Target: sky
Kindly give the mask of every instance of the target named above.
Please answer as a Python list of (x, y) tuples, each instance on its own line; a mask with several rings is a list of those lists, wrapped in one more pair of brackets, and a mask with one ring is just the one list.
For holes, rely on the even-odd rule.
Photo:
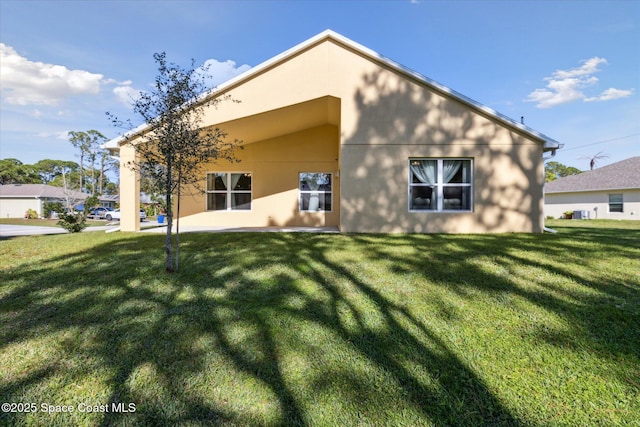
[(519, 122), (523, 118), (525, 124), (565, 145), (552, 160), (587, 171), (591, 157), (598, 156), (597, 167), (640, 155), (640, 1), (459, 1), (397, 0), (383, 1), (213, 1), (77, 0), (69, 1), (1, 0), (0, 5), (0, 159), (15, 158), (29, 165), (43, 159), (80, 160), (66, 133), (96, 129), (111, 139), (123, 131), (112, 126), (105, 113), (110, 112), (122, 119), (138, 120), (131, 110), (131, 99), (152, 85), (157, 71), (153, 53), (166, 52), (168, 60), (185, 68), (209, 63), (213, 84), (218, 84), (324, 31), (328, 28)]

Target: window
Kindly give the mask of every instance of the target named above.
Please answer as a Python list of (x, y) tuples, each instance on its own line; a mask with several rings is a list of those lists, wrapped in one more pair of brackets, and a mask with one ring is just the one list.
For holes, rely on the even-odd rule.
[(622, 213), (623, 211), (623, 194), (609, 194), (609, 212), (614, 213)]
[(299, 207), (300, 211), (332, 211), (332, 173), (299, 173)]
[(207, 173), (207, 210), (211, 211), (226, 210), (251, 210), (252, 192), (252, 173)]
[(427, 159), (415, 158), (409, 160), (409, 211), (472, 211), (472, 159)]

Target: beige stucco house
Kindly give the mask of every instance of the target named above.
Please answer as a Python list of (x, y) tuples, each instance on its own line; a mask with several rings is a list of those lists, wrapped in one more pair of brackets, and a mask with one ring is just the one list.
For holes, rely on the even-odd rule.
[(587, 219), (613, 219), (640, 220), (640, 155), (599, 168), (578, 174), (560, 178), (545, 185), (545, 215), (560, 219), (566, 211), (580, 212), (580, 215), (574, 215), (574, 218)]
[[(211, 163), (201, 178), (206, 194), (182, 198), (180, 226), (260, 227), (265, 226), (332, 226), (346, 232), (484, 233), (489, 232), (541, 232), (543, 227), (543, 156), (561, 147), (559, 143), (458, 93), (396, 63), (332, 31), (326, 31), (224, 83), (208, 96), (230, 95), (240, 103), (225, 103), (207, 113), (203, 126), (217, 126), (244, 142), (239, 163)], [(121, 227), (125, 232), (138, 230), (139, 183), (136, 175), (124, 165), (135, 158), (135, 149), (116, 138), (106, 145), (121, 154), (120, 198), (123, 215)]]

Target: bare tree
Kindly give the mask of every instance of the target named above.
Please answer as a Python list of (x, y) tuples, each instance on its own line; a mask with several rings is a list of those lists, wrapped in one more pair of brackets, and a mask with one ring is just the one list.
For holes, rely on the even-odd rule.
[(59, 213), (59, 219), (58, 224), (70, 232), (74, 233), (82, 231), (86, 226), (87, 200), (84, 200), (84, 212), (79, 212), (75, 209), (79, 202), (84, 199), (76, 196), (83, 194), (81, 192), (70, 189), (67, 184), (66, 172), (62, 172), (63, 192), (65, 203), (65, 211)]
[[(238, 161), (235, 155), (235, 149), (239, 146), (240, 140), (227, 140), (227, 133), (216, 127), (202, 128), (201, 125), (206, 108), (215, 107), (224, 100), (231, 100), (227, 97), (202, 96), (207, 89), (206, 80), (206, 67), (196, 70), (192, 60), (191, 68), (187, 70), (166, 61), (166, 53), (153, 54), (159, 70), (153, 88), (150, 92), (142, 92), (133, 105), (134, 112), (141, 117), (146, 126), (143, 131), (124, 133), (123, 138), (125, 144), (131, 144), (139, 156), (139, 162), (126, 164), (130, 169), (138, 171), (142, 176), (152, 177), (163, 191), (166, 203), (167, 215), (167, 230), (165, 242), (167, 272), (177, 271), (179, 264), (179, 228), (177, 228), (175, 242), (175, 252), (172, 233), (174, 210), (173, 195), (177, 197), (176, 213), (179, 221), (180, 196), (184, 188), (197, 188), (199, 182), (203, 181), (204, 174), (203, 167), (208, 161), (217, 160)], [(112, 114), (107, 113), (115, 126), (132, 130), (131, 121), (123, 122)]]

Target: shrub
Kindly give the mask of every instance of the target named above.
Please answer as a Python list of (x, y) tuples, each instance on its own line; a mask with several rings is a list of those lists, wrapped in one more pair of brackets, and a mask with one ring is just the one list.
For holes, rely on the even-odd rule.
[(100, 206), (99, 200), (98, 196), (94, 194), (85, 200), (84, 205), (84, 214), (87, 215), (96, 207)]
[(58, 214), (60, 219), (57, 224), (61, 226), (71, 233), (81, 232), (83, 229), (87, 227), (86, 220), (86, 215), (80, 213), (72, 212)]
[(38, 212), (32, 209), (28, 209), (25, 214), (25, 219), (37, 219), (38, 217)]
[(60, 202), (44, 202), (43, 205), (43, 209), (44, 217), (46, 218), (50, 218), (53, 212), (60, 213), (65, 211), (64, 207), (62, 203)]

